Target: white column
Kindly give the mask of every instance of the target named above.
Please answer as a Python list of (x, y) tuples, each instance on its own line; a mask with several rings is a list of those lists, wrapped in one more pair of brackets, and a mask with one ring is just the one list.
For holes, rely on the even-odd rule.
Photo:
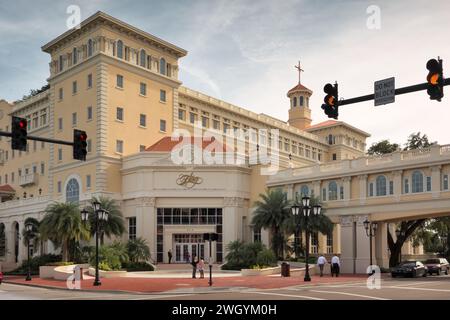
[(399, 201), (401, 197), (402, 191), (402, 170), (398, 170), (393, 172), (394, 193), (394, 197), (396, 201)]
[(368, 175), (361, 175), (359, 176), (360, 188), (360, 205), (365, 204), (367, 195), (367, 181)]
[(321, 201), (321, 181), (319, 180), (315, 181), (313, 181), (312, 184), (312, 188), (314, 192), (314, 196), (319, 198)]
[(344, 198), (345, 204), (349, 204), (348, 203), (351, 197), (351, 177), (346, 177), (342, 178), (342, 183), (344, 190)]
[(287, 200), (294, 200), (295, 197), (294, 192), (294, 185), (292, 184), (290, 184), (286, 186)]
[(340, 258), (341, 262), (341, 273), (354, 273), (354, 263), (356, 252), (355, 253), (354, 233), (354, 229), (353, 216), (340, 216), (340, 227), (341, 233), (340, 231), (341, 239), (340, 244), (341, 250), (341, 254)]
[(387, 238), (387, 233), (388, 229), (387, 224), (386, 222), (378, 222), (378, 227), (376, 232), (375, 241), (375, 252), (376, 264), (381, 267), (388, 268), (389, 266), (389, 256)]
[(431, 188), (432, 192), (432, 196), (433, 198), (437, 198), (440, 196), (441, 186), (441, 166), (435, 166), (431, 167), (431, 176), (432, 182), (431, 180), (432, 185)]
[[(141, 200), (140, 204), (136, 208), (136, 236), (141, 237), (147, 240), (147, 243), (150, 249), (151, 257), (153, 261), (157, 261), (157, 214), (155, 206), (156, 200), (155, 198), (146, 197), (139, 200)], [(164, 248), (164, 251), (166, 252), (171, 248)], [(166, 259), (168, 255), (164, 254), (164, 259)]]
[(226, 249), (227, 245), (232, 241), (238, 240), (242, 240), (242, 213), (241, 213), (243, 206), (244, 202), (242, 198), (229, 197), (231, 198), (224, 198), (223, 217), (223, 229), (222, 233), (223, 237), (223, 258), (225, 258), (228, 253)]

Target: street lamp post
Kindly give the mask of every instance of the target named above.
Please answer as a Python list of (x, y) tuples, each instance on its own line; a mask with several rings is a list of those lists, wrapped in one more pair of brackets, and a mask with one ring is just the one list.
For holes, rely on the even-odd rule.
[(26, 281), (30, 281), (32, 280), (31, 273), (30, 254), (30, 243), (31, 237), (32, 239), (34, 235), (32, 234), (33, 226), (30, 222), (29, 224), (26, 224), (25, 227), (27, 234), (27, 257), (28, 263)]
[[(94, 225), (95, 231), (96, 252), (96, 256), (95, 275), (94, 286), (100, 286), (101, 284), (99, 273), (99, 234), (101, 227), (101, 223), (108, 221), (109, 212), (101, 208), (100, 203), (98, 202), (93, 202), (92, 204), (94, 211), (95, 227)], [(85, 209), (81, 210), (82, 221), (87, 222), (89, 221), (89, 212)]]
[[(313, 209), (313, 214), (316, 216), (321, 214), (321, 206), (319, 205), (310, 206), (310, 197), (304, 196), (301, 201), (302, 207), (301, 205), (302, 210), (301, 214), (305, 217), (305, 227), (306, 245), (305, 258), (306, 260), (304, 281), (307, 282), (312, 281), (309, 273), (309, 226), (308, 221), (311, 213), (311, 209)], [(297, 228), (299, 224), (300, 209), (300, 205), (299, 207), (296, 200), (296, 203), (291, 207), (292, 213), (297, 219)]]
[(374, 273), (373, 272), (372, 268), (373, 262), (372, 257), (373, 259), (372, 248), (372, 238), (375, 237), (375, 233), (378, 227), (377, 222), (371, 222), (366, 218), (364, 222), (363, 222), (365, 230), (366, 230), (366, 234), (369, 238), (369, 244), (370, 264), (370, 274)]

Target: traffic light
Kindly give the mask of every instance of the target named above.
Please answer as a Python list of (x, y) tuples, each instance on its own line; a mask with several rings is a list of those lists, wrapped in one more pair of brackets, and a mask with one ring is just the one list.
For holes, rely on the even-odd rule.
[(324, 86), (324, 92), (327, 94), (324, 99), (324, 103), (321, 107), (324, 111), (326, 115), (330, 118), (338, 119), (338, 86), (337, 82), (333, 87), (333, 85), (329, 83)]
[(13, 116), (12, 119), (12, 133), (11, 131), (12, 136), (11, 145), (13, 150), (15, 150), (26, 151), (27, 145), (27, 121), (26, 119)]
[(438, 58), (438, 60), (434, 59), (431, 59), (427, 62), (426, 67), (429, 71), (427, 78), (428, 87), (427, 92), (430, 97), (430, 100), (436, 100), (440, 102), (444, 95), (443, 88), (444, 84), (443, 71), (442, 60)]
[(74, 132), (73, 147), (73, 159), (84, 161), (86, 160), (87, 148), (87, 135), (85, 131), (77, 130), (75, 128)]

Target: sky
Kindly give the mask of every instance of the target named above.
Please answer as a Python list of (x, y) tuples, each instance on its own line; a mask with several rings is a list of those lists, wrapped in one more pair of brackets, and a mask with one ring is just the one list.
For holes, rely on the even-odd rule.
[[(30, 90), (43, 87), (49, 74), (49, 55), (41, 51), (40, 47), (67, 30), (67, 6), (76, 5), (80, 7), (82, 20), (100, 10), (187, 50), (189, 54), (180, 60), (180, 79), (185, 86), (258, 113), (263, 113), (287, 121), (289, 104), (286, 92), (298, 83), (298, 73), (294, 67), (300, 59), (303, 68), (302, 83), (314, 92), (310, 102), (314, 124), (328, 119), (320, 107), (324, 99), (323, 86), (328, 82), (339, 82), (339, 97), (345, 99), (373, 93), (375, 81), (395, 76), (396, 88), (426, 82), (427, 71), (425, 66), (428, 59), (440, 57), (444, 60), (444, 77), (450, 56), (450, 0), (425, 1), (421, 0), (372, 1), (358, 0), (271, 0), (168, 0), (164, 1), (142, 0), (96, 0), (82, 1), (20, 0), (10, 1), (0, 0), (0, 99), (11, 101), (19, 99)], [(340, 107), (340, 119), (371, 134), (368, 144), (384, 139), (403, 144), (410, 133), (420, 131), (441, 144), (450, 144), (450, 87), (446, 87), (443, 102), (431, 101), (425, 91), (397, 96), (395, 103), (375, 107), (372, 101)]]

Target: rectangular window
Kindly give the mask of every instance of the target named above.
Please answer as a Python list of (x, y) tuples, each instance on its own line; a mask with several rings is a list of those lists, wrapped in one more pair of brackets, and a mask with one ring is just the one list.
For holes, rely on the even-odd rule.
[(343, 200), (344, 198), (344, 187), (342, 186), (340, 186), (340, 199)]
[(327, 194), (326, 188), (323, 188), (322, 191), (322, 201), (326, 201), (326, 192)]
[(202, 117), (202, 126), (206, 128), (209, 127), (209, 119), (206, 117)]
[(43, 175), (45, 174), (45, 163), (42, 162), (41, 165), (41, 166), (40, 170), (41, 168), (40, 172), (42, 176)]
[(213, 128), (216, 130), (220, 130), (220, 122), (217, 120), (213, 120)]
[(333, 161), (337, 160), (337, 155), (334, 153), (333, 152), (332, 159)]
[(430, 192), (432, 188), (432, 185), (431, 176), (427, 176), (426, 179), (426, 188), (427, 192)]
[(62, 161), (62, 148), (58, 148), (58, 160), (61, 161)]
[(123, 141), (121, 140), (116, 140), (116, 152), (119, 153), (123, 153)]
[(58, 118), (58, 130), (63, 130), (63, 120), (62, 118)]
[(185, 110), (183, 110), (179, 109), (178, 112), (178, 116), (179, 120), (183, 120), (184, 122), (185, 118)]
[(86, 187), (87, 189), (91, 188), (91, 175), (87, 175), (86, 178)]
[(394, 183), (393, 181), (389, 181), (389, 194), (392, 195), (394, 194)]
[(166, 91), (164, 90), (160, 90), (160, 101), (162, 102), (166, 102)]
[(57, 192), (60, 193), (62, 192), (61, 183), (61, 181), (58, 181), (57, 184)]
[(145, 127), (146, 127), (146, 115), (144, 114), (140, 114), (140, 126)]
[(190, 113), (190, 123), (193, 124), (195, 123), (197, 116), (196, 114), (192, 113)]
[(77, 81), (73, 81), (72, 86), (72, 93), (75, 94), (77, 93)]
[(92, 152), (92, 141), (93, 140), (89, 139), (87, 141), (87, 151), (88, 153)]
[(160, 120), (160, 131), (162, 132), (166, 132), (166, 121), (164, 120)]
[(92, 74), (88, 74), (87, 79), (87, 87), (88, 89), (92, 88)]
[(124, 115), (123, 108), (119, 107), (117, 107), (116, 112), (116, 119), (120, 121), (123, 121), (124, 119)]
[(404, 179), (404, 193), (409, 193), (409, 183), (408, 179)]
[(374, 193), (374, 188), (373, 183), (370, 183), (369, 186), (369, 196), (372, 197)]
[(133, 240), (136, 239), (136, 228), (137, 230), (136, 221), (136, 217), (132, 217), (128, 218), (128, 230), (129, 240)]
[(63, 100), (64, 95), (63, 88), (60, 88), (59, 91), (59, 100)]
[(34, 164), (32, 169), (34, 174), (38, 173), (37, 172), (37, 166), (35, 165)]
[(144, 152), (146, 148), (146, 146), (144, 145), (140, 145), (139, 150), (140, 152)]
[(259, 228), (254, 227), (253, 232), (253, 242), (261, 242), (261, 229)]
[(116, 87), (121, 88), (125, 87), (124, 86), (124, 79), (122, 75), (117, 75), (116, 83)]
[(448, 175), (444, 175), (443, 178), (443, 190), (448, 190), (449, 188), (449, 177)]
[(144, 83), (140, 83), (140, 95), (145, 96), (147, 95), (147, 85)]
[(87, 120), (92, 120), (93, 114), (92, 110), (92, 106), (88, 106), (90, 107), (87, 107)]
[(72, 113), (72, 126), (76, 126), (77, 124), (77, 113), (75, 112), (76, 113)]

